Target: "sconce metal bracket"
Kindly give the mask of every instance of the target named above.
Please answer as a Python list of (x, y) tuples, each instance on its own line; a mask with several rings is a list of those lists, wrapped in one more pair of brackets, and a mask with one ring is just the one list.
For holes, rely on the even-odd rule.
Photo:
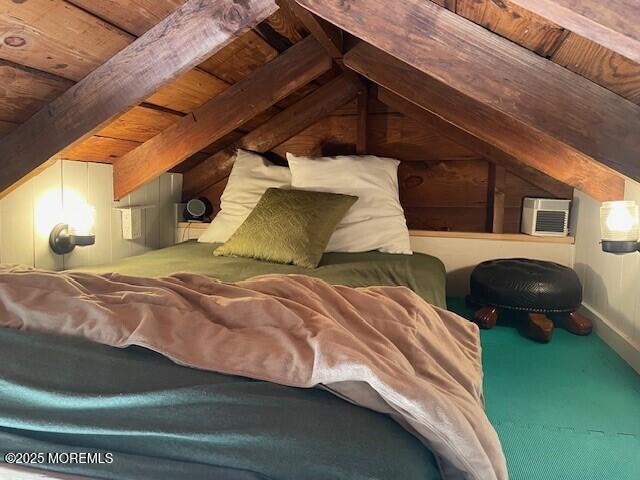
[(611, 253), (618, 255), (621, 255), (638, 251), (640, 251), (640, 242), (632, 241), (620, 241), (602, 240), (602, 249), (604, 252)]
[(55, 226), (52, 230), (49, 239), (49, 244), (52, 251), (57, 254), (62, 255), (67, 254), (74, 250), (76, 245), (73, 238), (69, 233), (69, 229), (67, 224), (61, 223)]

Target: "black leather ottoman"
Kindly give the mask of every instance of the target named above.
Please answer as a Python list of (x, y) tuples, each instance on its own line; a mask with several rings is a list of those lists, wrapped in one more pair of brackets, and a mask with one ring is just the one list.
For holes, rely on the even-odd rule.
[(473, 270), (470, 280), (470, 295), (466, 298), (469, 304), (479, 307), (474, 316), (474, 321), (482, 328), (491, 328), (495, 325), (502, 310), (509, 310), (519, 312), (521, 317), (525, 314), (527, 319), (525, 333), (531, 338), (539, 341), (548, 342), (553, 334), (554, 322), (572, 333), (579, 335), (588, 335), (592, 329), (591, 321), (576, 313), (582, 302), (582, 287), (576, 273), (570, 268), (551, 262), (519, 258), (486, 261), (480, 264)]

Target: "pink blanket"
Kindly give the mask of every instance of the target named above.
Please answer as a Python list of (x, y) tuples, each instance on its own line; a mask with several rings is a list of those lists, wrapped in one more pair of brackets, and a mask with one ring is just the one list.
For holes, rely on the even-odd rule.
[(265, 275), (234, 284), (225, 284), (201, 275), (180, 274), (154, 279), (109, 274), (55, 273), (17, 267), (0, 267), (0, 326), (83, 337), (93, 341), (117, 347), (140, 345), (162, 353), (177, 363), (196, 368), (249, 377), (297, 387), (323, 386), (353, 403), (388, 414), (423, 441), (436, 454), (445, 479), (507, 479), (505, 460), (496, 434), (485, 414), (482, 402), (482, 370), (477, 326), (450, 312), (431, 306), (405, 287), (373, 287), (356, 289), (330, 285), (318, 279), (299, 275)]

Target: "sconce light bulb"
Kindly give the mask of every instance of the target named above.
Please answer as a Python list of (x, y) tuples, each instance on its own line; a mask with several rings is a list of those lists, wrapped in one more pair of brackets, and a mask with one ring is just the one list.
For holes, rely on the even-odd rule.
[(67, 217), (66, 222), (69, 226), (70, 230), (73, 235), (83, 236), (94, 235), (95, 215), (95, 209), (86, 203), (77, 204), (65, 211)]
[(633, 201), (614, 201), (603, 203), (601, 209), (601, 227), (602, 239), (608, 241), (638, 241), (639, 236), (638, 211), (638, 205)]
[(614, 206), (609, 213), (607, 220), (606, 220), (608, 229), (614, 231), (627, 233), (631, 231), (636, 224), (636, 220), (630, 211), (623, 206)]

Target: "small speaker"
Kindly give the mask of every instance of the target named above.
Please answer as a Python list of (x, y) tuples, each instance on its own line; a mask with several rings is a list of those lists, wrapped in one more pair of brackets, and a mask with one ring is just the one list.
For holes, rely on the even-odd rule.
[(204, 222), (212, 220), (210, 217), (213, 210), (211, 204), (207, 198), (202, 197), (200, 198), (192, 199), (187, 202), (185, 209), (184, 215), (184, 219), (188, 221), (197, 221)]

